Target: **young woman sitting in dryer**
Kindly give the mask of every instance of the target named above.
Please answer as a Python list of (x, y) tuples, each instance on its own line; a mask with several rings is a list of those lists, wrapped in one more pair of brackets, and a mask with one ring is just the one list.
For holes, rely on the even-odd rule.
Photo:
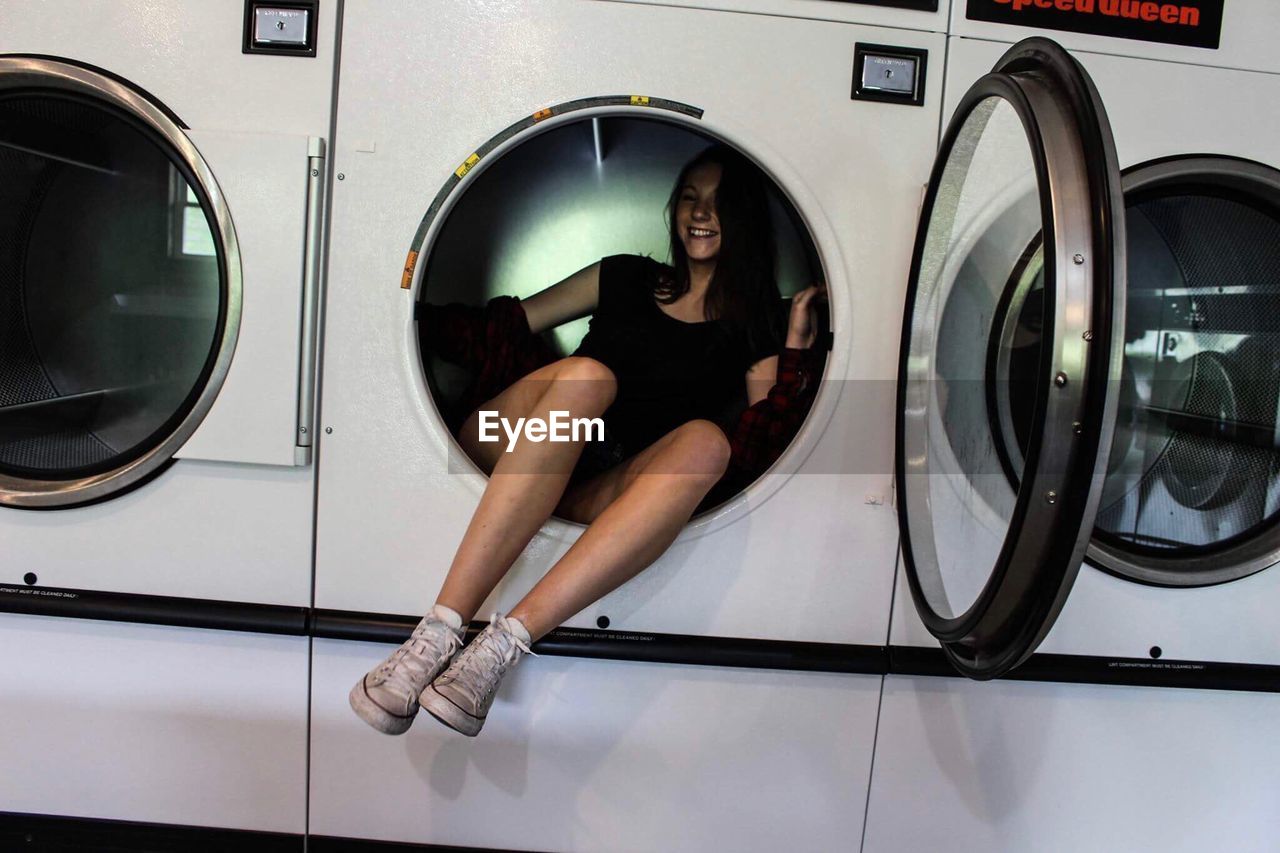
[[(781, 299), (773, 277), (774, 253), (763, 176), (744, 156), (717, 144), (684, 166), (669, 199), (672, 268), (637, 256), (608, 257), (522, 302), (507, 301), (507, 317), (520, 307), (530, 336), (591, 313), (590, 330), (573, 355), (539, 367), (471, 411), (456, 431), (459, 443), (491, 477), (433, 607), (404, 644), (351, 688), (350, 703), (359, 716), (380, 732), (398, 734), (408, 730), (420, 706), (447, 725), (469, 736), (479, 733), (500, 680), (539, 638), (649, 565), (662, 554), (716, 485), (739, 487), (746, 471), (759, 472), (762, 456), (776, 458), (766, 439), (780, 434), (778, 413), (803, 409), (794, 399), (815, 390), (816, 307), (825, 294), (819, 285), (797, 293), (785, 324), (775, 310)], [(471, 644), (462, 649), (465, 626), (551, 513), (589, 525), (570, 549), (506, 616), (498, 614)], [(604, 440), (537, 441), (492, 434), (494, 422), (551, 421), (553, 412), (572, 418), (603, 419)], [(723, 429), (724, 416), (743, 395), (744, 379), (748, 409)]]

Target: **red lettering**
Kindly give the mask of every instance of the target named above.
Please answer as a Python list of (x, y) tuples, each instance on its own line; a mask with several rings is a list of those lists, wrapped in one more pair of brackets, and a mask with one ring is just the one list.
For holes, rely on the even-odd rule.
[(1168, 24), (1196, 27), (1200, 26), (1200, 8), (1152, 0), (993, 0), (994, 3), (1011, 6), (1016, 13), (1030, 7), (1068, 13), (1095, 14)]

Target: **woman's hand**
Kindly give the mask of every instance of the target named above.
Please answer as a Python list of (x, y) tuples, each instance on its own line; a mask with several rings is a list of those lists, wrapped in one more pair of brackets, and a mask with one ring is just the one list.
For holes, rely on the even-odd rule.
[(785, 345), (787, 348), (808, 349), (814, 344), (818, 331), (818, 304), (827, 298), (825, 285), (820, 284), (808, 287), (793, 296)]
[(600, 263), (596, 262), (561, 281), (521, 301), (530, 329), (535, 335), (569, 321), (591, 314), (596, 309), (599, 299), (599, 275)]

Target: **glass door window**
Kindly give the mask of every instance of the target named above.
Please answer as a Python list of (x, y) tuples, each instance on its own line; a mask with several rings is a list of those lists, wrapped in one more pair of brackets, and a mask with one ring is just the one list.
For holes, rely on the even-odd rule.
[(1049, 630), (1069, 591), (1088, 544), (1114, 422), (1123, 327), (1124, 236), (1119, 174), (1105, 112), (1084, 70), (1054, 42), (1030, 38), (1011, 49), (964, 97), (941, 147), (918, 235), (904, 322), (899, 383), (897, 481), (904, 561), (917, 609), (956, 667), (973, 678), (995, 678), (1025, 659)]
[[(155, 116), (131, 113), (120, 104), (91, 97), (92, 85), (31, 87), (42, 70), (57, 76), (63, 66), (49, 61), (11, 60), (0, 72), (0, 498), (14, 505), (62, 505), (102, 496), (164, 463), (199, 420), (188, 416), (218, 385), (211, 380), (225, 347), (230, 298), (228, 244), (213, 201), (193, 169), (192, 153), (183, 154), (155, 125)], [(97, 75), (73, 69), (91, 83)], [(168, 443), (157, 460), (146, 458)]]

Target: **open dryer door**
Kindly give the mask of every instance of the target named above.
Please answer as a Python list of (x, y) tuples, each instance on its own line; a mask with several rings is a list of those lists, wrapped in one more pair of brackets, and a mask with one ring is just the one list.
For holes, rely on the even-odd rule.
[(1106, 113), (1086, 72), (1056, 42), (1034, 37), (1016, 45), (964, 95), (944, 137), (922, 211), (905, 311), (898, 386), (896, 484), (904, 563), (917, 610), (958, 670), (973, 678), (995, 678), (1022, 662), (1045, 636), (1065, 601), (1090, 540), (1114, 427), (1124, 330), (1124, 211), (1119, 171)]

